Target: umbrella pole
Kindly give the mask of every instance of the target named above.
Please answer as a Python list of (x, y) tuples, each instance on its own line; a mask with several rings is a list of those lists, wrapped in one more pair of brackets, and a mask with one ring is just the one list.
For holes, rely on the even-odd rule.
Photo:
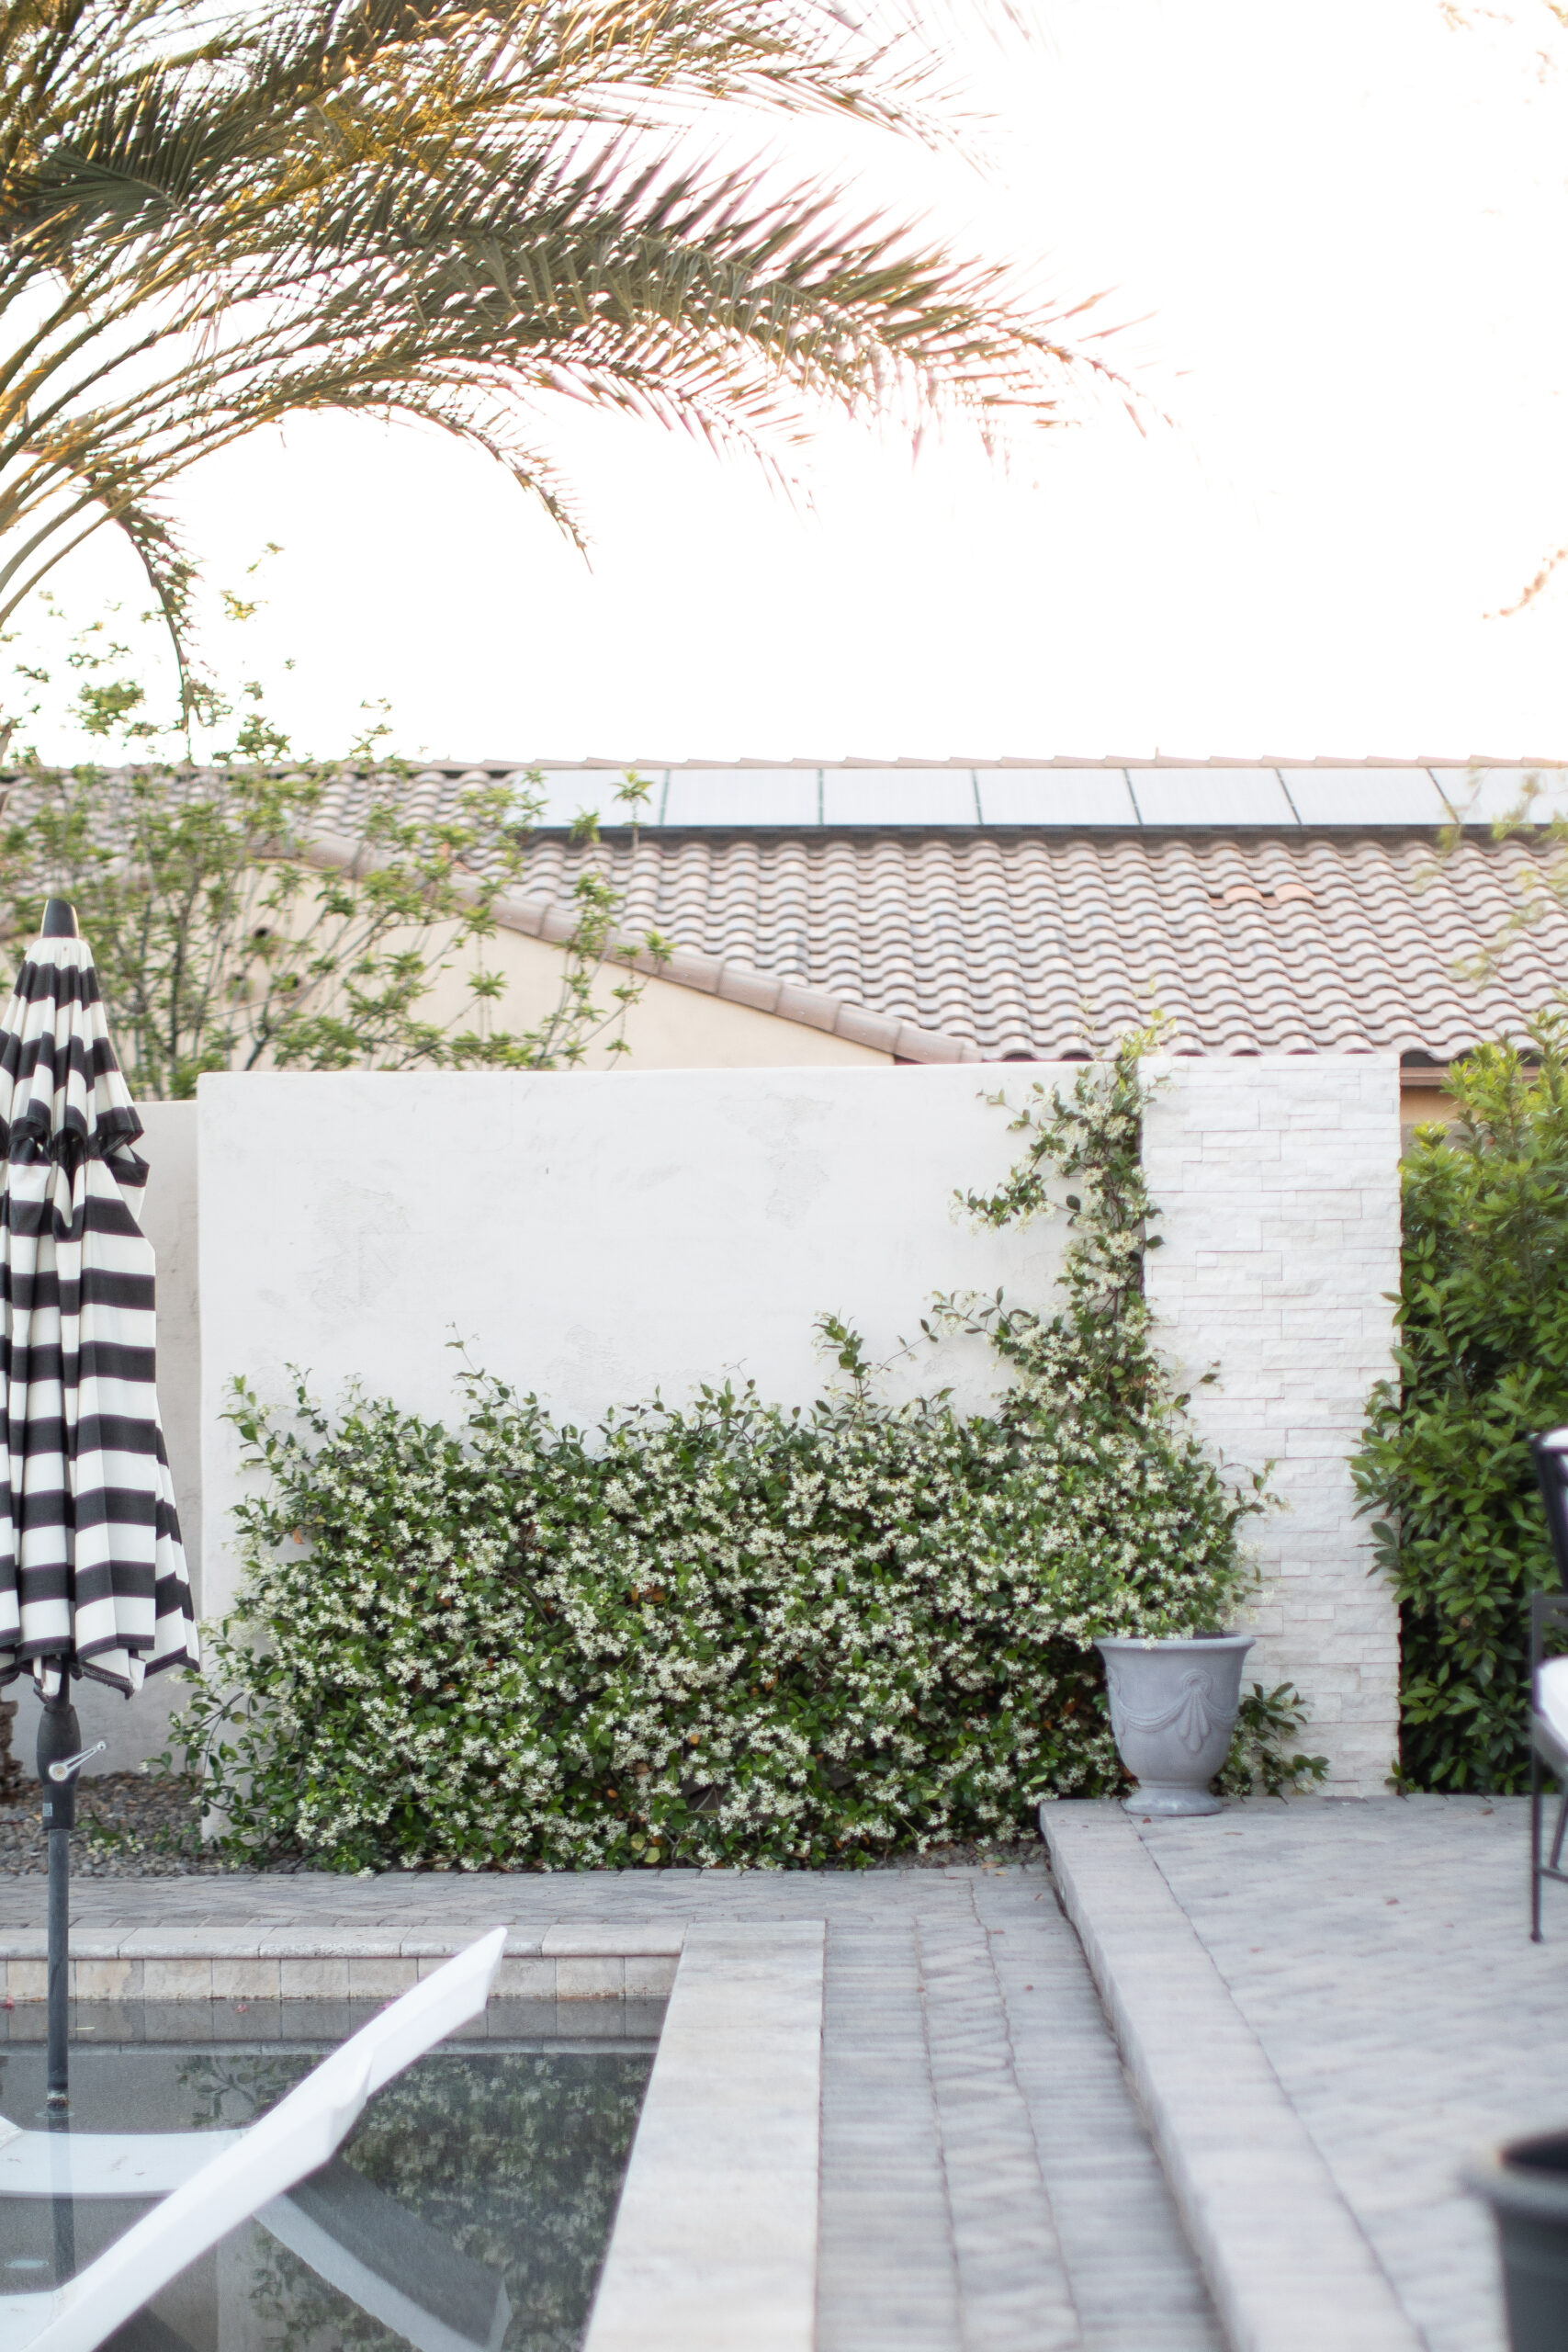
[(47, 2099), (51, 2106), (66, 2107), (69, 2098), (68, 2019), (69, 1965), (69, 1902), (70, 1883), (69, 1829), (52, 1825), (49, 1830), (48, 1949), (47, 2004), (48, 2015)]
[[(69, 2132), (69, 2039), (68, 2041), (70, 1827), (58, 1820), (60, 1792), (45, 1781), (44, 1813), (49, 1825), (46, 2123), (51, 2132)], [(75, 2273), (74, 2204), (71, 2192), (52, 2196), (53, 2276), (56, 2287), (65, 2284)], [(66, 1812), (73, 1810), (74, 1777), (63, 1783)], [(45, 1735), (40, 1727), (40, 1754)]]
[(75, 1710), (63, 1690), (57, 1699), (43, 1701), (38, 1745), (38, 1770), (43, 1795), (42, 1818), (48, 1833), (47, 2102), (50, 2109), (66, 2110), (69, 2101), (69, 2047), (68, 2043), (70, 1833), (74, 1824), (75, 1772), (82, 1761), (80, 1727)]

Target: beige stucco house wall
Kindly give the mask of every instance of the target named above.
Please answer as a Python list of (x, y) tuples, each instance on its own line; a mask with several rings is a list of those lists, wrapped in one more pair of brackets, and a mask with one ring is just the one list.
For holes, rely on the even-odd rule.
[[(636, 1069), (828, 1065), (889, 1065), (894, 1054), (829, 1029), (738, 1001), (733, 996), (644, 972), (636, 975), (643, 992), (626, 1015), (624, 1033), (629, 1053), (613, 1055), (604, 1044), (592, 1048), (583, 1066), (592, 1069), (618, 1065)], [(560, 995), (565, 960), (562, 947), (503, 925), (493, 936), (463, 951), (453, 970), (438, 981), (424, 1009), (438, 1023), (461, 1012), (468, 997), (464, 972), (472, 959), (506, 976), (505, 994), (493, 1009), (494, 1027), (513, 1032), (535, 1028), (547, 1019)], [(615, 1011), (614, 988), (626, 976), (623, 968), (607, 962), (595, 983), (594, 999), (608, 1013)]]

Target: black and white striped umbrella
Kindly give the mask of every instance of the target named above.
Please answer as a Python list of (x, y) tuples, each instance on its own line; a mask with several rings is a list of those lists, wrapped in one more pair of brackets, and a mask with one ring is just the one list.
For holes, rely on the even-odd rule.
[(80, 937), (44, 937), (30, 949), (0, 1023), (0, 1382), (7, 1429), (0, 1491), (0, 1684), (29, 1671), (45, 1698), (54, 1698), (73, 1672), (134, 1694), (149, 1673), (197, 1659), (190, 1589), (155, 1391), (155, 1258), (134, 1213), (148, 1170), (133, 1147), (143, 1132), (109, 1038), (90, 948)]

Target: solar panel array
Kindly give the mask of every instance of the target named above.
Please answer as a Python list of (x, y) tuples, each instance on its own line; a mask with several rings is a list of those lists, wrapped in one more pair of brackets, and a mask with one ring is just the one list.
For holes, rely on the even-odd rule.
[[(1161, 828), (1439, 827), (1456, 820), (1482, 823), (1519, 811), (1537, 820), (1568, 813), (1568, 767), (909, 767), (652, 768), (635, 772), (649, 788), (639, 806), (639, 822), (668, 829), (1089, 827)], [(600, 765), (543, 770), (541, 826), (569, 827), (582, 811), (594, 810), (603, 825), (625, 825), (633, 812), (615, 797), (625, 772)]]

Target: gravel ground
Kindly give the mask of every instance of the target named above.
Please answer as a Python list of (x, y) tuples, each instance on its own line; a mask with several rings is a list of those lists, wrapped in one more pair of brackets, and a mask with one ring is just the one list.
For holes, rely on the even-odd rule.
[[(235, 1867), (214, 1855), (199, 1839), (197, 1783), (183, 1776), (127, 1773), (94, 1776), (80, 1781), (76, 1829), (73, 1839), (72, 1873), (90, 1877), (144, 1877), (231, 1874)], [(0, 1802), (0, 1874), (43, 1875), (47, 1871), (47, 1841), (41, 1826), (39, 1792), (28, 1780), (9, 1802)], [(1035, 1838), (991, 1844), (967, 1842), (894, 1855), (878, 1867), (895, 1870), (961, 1868), (1039, 1860), (1043, 1853), (1042, 1842)], [(276, 1867), (285, 1872), (299, 1865), (286, 1860)]]
[[(130, 1877), (219, 1873), (230, 1866), (202, 1851), (197, 1833), (196, 1783), (183, 1777), (122, 1773), (84, 1778), (79, 1784), (76, 1830), (73, 1838), (72, 1870), (75, 1875)], [(41, 1825), (39, 1792), (35, 1783), (24, 1782), (17, 1796), (0, 1805), (0, 1873), (28, 1875), (47, 1872), (47, 1839)]]
[(934, 1847), (920, 1852), (897, 1852), (874, 1867), (894, 1870), (906, 1870), (1014, 1866), (1043, 1862), (1046, 1851), (1043, 1839), (1036, 1834), (1024, 1838), (1006, 1841), (964, 1841)]

